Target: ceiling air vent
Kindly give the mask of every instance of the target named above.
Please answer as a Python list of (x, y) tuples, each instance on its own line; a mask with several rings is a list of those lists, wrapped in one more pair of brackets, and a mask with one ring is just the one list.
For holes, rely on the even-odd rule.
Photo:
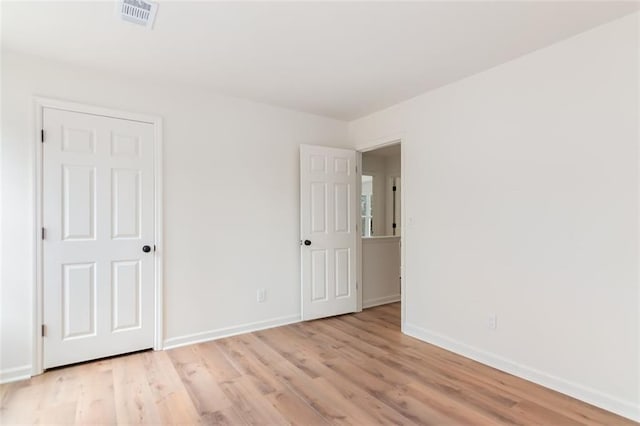
[(118, 12), (122, 19), (130, 22), (144, 26), (151, 29), (153, 25), (157, 9), (157, 3), (145, 0), (118, 0)]

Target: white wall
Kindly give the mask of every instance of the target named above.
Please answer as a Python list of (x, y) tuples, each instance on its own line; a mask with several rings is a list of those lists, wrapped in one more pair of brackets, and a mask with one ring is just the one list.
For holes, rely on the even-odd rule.
[(362, 265), (363, 273), (362, 277), (363, 301), (363, 308), (367, 308), (379, 305), (396, 302), (400, 300), (400, 236), (396, 237), (375, 237), (362, 239)]
[[(640, 419), (639, 283), (638, 268), (639, 211), (638, 100), (639, 96), (638, 35), (640, 15), (634, 14), (349, 124), (353, 146), (363, 148), (402, 136), (405, 209), (403, 244), (405, 248), (405, 332), (622, 414)], [(492, 331), (485, 325), (488, 313), (497, 313), (498, 328)]]
[[(347, 138), (347, 123), (242, 100), (214, 95), (206, 90), (167, 83), (137, 81), (2, 51), (2, 245), (0, 367), (0, 379), (11, 379), (30, 372), (34, 268), (33, 260), (33, 118), (35, 114), (31, 97), (37, 95), (136, 112), (161, 115), (164, 120), (165, 339), (172, 345), (250, 328), (296, 320), (300, 316), (299, 262), (299, 144), (345, 145)], [(267, 288), (267, 303), (256, 303), (256, 290), (261, 287)]]

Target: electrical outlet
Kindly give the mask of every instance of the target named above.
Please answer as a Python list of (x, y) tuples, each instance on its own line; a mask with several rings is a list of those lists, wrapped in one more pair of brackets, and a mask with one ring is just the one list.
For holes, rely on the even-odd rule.
[(489, 329), (496, 330), (497, 328), (497, 315), (494, 313), (492, 313), (487, 316), (487, 326)]
[(266, 289), (262, 288), (257, 290), (257, 300), (260, 304), (261, 303), (265, 302), (266, 298)]

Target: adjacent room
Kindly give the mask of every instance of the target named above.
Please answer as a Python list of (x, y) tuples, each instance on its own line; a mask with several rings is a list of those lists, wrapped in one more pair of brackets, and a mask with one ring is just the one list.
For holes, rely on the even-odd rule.
[(401, 143), (391, 144), (362, 153), (361, 196), (360, 202), (361, 224), (362, 288), (362, 307), (367, 308), (397, 302), (401, 300), (401, 150)]
[(0, 424), (226, 424), (632, 425), (640, 423), (640, 2), (634, 1), (260, 1), (1, 1), (0, 6)]

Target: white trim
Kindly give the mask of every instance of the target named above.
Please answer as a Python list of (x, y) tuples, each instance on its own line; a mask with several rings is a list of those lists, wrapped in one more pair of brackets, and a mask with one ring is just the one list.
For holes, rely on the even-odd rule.
[(401, 148), (401, 168), (400, 172), (401, 186), (401, 191), (400, 195), (401, 199), (400, 207), (401, 211), (400, 247), (401, 251), (400, 255), (401, 299), (401, 331), (404, 332), (406, 320), (406, 302), (407, 298), (406, 285), (407, 280), (406, 273), (406, 260), (407, 258), (405, 253), (407, 229), (409, 224), (406, 219), (406, 194), (408, 193), (407, 189), (406, 170), (406, 146), (407, 148), (406, 139), (403, 134), (398, 140), (400, 140)]
[(10, 369), (0, 370), (0, 384), (3, 384), (23, 380), (30, 379), (32, 370), (32, 365), (23, 365), (23, 366), (11, 368)]
[(205, 342), (218, 339), (262, 330), (286, 325), (296, 323), (302, 320), (300, 314), (281, 317), (234, 326), (217, 329), (196, 333), (170, 338), (164, 341), (164, 349), (166, 350), (188, 345)]
[(466, 344), (451, 338), (411, 324), (405, 324), (403, 332), (408, 335), (497, 369), (575, 398), (603, 409), (636, 421), (640, 421), (640, 407), (632, 401), (626, 401), (585, 386), (515, 362), (511, 360)]
[(35, 149), (35, 156), (34, 179), (35, 213), (33, 222), (35, 254), (35, 276), (33, 304), (33, 362), (31, 368), (32, 375), (42, 374), (43, 370), (43, 339), (40, 332), (40, 326), (43, 321), (43, 286), (42, 267), (43, 245), (40, 236), (40, 230), (42, 226), (42, 170), (43, 164), (40, 132), (43, 127), (43, 109), (49, 108), (153, 124), (154, 128), (154, 215), (155, 223), (154, 238), (156, 249), (154, 255), (155, 265), (155, 311), (154, 350), (162, 349), (163, 333), (163, 224), (163, 180), (163, 147), (162, 118), (158, 116), (134, 113), (48, 98), (38, 97), (33, 97), (33, 106), (35, 114), (35, 124), (32, 128), (34, 132), (32, 137)]
[(356, 147), (355, 150), (363, 153), (371, 151), (393, 145), (401, 144), (405, 137), (403, 133), (400, 134), (392, 135), (388, 137), (383, 137), (374, 139), (364, 143)]
[(33, 309), (32, 316), (33, 320), (32, 351), (32, 375), (37, 375), (43, 373), (43, 342), (40, 330), (43, 319), (42, 253), (43, 244), (38, 231), (42, 228), (43, 221), (42, 216), (43, 207), (42, 204), (42, 169), (43, 165), (42, 152), (43, 147), (40, 138), (40, 131), (43, 127), (43, 114), (44, 102), (37, 98), (33, 98), (33, 103), (35, 118), (35, 126), (32, 126), (32, 135), (35, 157), (35, 164), (33, 172), (34, 178), (34, 194), (33, 192), (35, 210), (33, 218), (33, 234), (35, 278), (34, 282), (33, 301)]
[[(363, 275), (362, 250), (362, 240), (361, 217), (358, 213), (358, 219), (356, 223), (356, 288), (356, 312), (361, 312), (363, 308), (363, 286), (362, 279)], [(362, 152), (356, 150), (356, 162), (357, 166), (356, 181), (356, 188), (357, 208), (359, 214), (360, 212), (360, 197), (362, 193), (362, 170), (363, 166), (362, 157)]]
[(36, 105), (41, 108), (45, 107), (50, 108), (101, 116), (122, 119), (147, 123), (155, 125), (161, 123), (162, 119), (158, 116), (130, 112), (101, 107), (49, 98), (35, 96)]
[(163, 349), (164, 311), (163, 270), (164, 260), (163, 229), (164, 227), (163, 216), (163, 132), (162, 119), (157, 116), (154, 126), (154, 197), (155, 251), (154, 255), (155, 267), (155, 325), (154, 350), (159, 350)]
[(363, 308), (369, 308), (381, 305), (398, 302), (402, 299), (400, 294), (396, 294), (394, 295), (386, 296), (367, 300), (363, 301)]
[[(637, 199), (636, 208), (636, 212), (640, 212), (640, 173), (636, 175)], [(636, 13), (636, 40), (640, 41), (640, 13)], [(637, 224), (636, 241), (640, 241), (640, 214), (637, 215)], [(640, 277), (640, 250), (637, 250), (637, 273), (636, 277)], [(640, 99), (640, 77), (638, 77), (638, 84), (636, 84), (637, 90), (636, 99)], [(635, 152), (637, 152), (636, 165), (640, 171), (640, 149)], [(636, 303), (636, 307), (640, 306), (640, 292), (637, 292)], [(637, 123), (640, 123), (640, 108), (637, 108)], [(637, 55), (637, 69), (640, 69), (640, 55)], [(640, 412), (640, 401), (637, 402), (636, 412)], [(640, 414), (637, 414), (634, 420), (640, 422)], [(640, 141), (640, 124), (638, 124), (637, 130)], [(638, 344), (639, 348), (640, 344)]]

